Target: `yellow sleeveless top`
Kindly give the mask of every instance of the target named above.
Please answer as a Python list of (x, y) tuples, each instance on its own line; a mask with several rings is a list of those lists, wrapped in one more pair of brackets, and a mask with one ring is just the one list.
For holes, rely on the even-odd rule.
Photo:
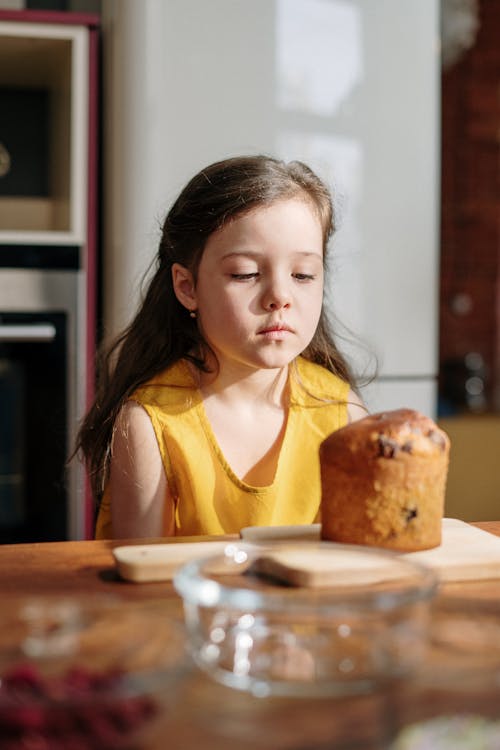
[[(145, 408), (150, 417), (156, 434), (169, 487), (175, 499), (175, 535), (213, 535), (239, 532), (244, 526), (309, 524), (318, 520), (321, 491), (318, 445), (332, 432), (346, 424), (349, 385), (322, 367), (299, 357), (290, 369), (290, 407), (274, 480), (271, 485), (259, 487), (249, 485), (239, 479), (225, 460), (205, 413), (202, 398), (186, 362), (182, 360), (158, 375), (135, 392), (131, 397)], [(111, 499), (105, 491), (99, 510), (96, 527), (96, 538), (111, 538)]]

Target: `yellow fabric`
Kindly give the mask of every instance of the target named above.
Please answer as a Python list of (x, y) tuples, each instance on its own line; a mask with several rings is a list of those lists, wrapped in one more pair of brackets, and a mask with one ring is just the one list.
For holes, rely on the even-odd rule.
[[(233, 472), (222, 454), (205, 413), (201, 396), (185, 361), (181, 361), (157, 376), (133, 394), (133, 398), (145, 408), (152, 421), (160, 449), (169, 487), (176, 500), (175, 535), (212, 535), (239, 532), (244, 526), (310, 524), (318, 519), (320, 499), (320, 471), (318, 448), (324, 437), (347, 423), (347, 400), (349, 385), (322, 367), (299, 357), (290, 375), (290, 405), (287, 423), (274, 480), (270, 486), (254, 487), (242, 482)], [(96, 538), (111, 538), (110, 492), (106, 492), (101, 503), (96, 528)]]

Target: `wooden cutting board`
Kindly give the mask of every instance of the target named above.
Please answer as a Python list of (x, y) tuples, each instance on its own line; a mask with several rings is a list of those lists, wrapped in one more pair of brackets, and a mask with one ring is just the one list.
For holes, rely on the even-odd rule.
[(113, 554), (118, 572), (123, 579), (137, 582), (167, 581), (172, 579), (178, 569), (184, 564), (197, 558), (221, 552), (226, 548), (229, 542), (221, 541), (206, 541), (208, 542), (178, 543), (174, 542), (154, 544), (120, 546), (113, 549)]
[[(500, 578), (500, 538), (483, 530), (456, 519), (443, 519), (443, 531), (442, 544), (434, 549), (404, 554), (403, 556), (429, 566), (435, 570), (441, 581), (462, 581)], [(138, 582), (170, 580), (181, 565), (193, 559), (222, 551), (230, 542), (220, 540), (189, 543), (172, 542), (149, 545), (131, 545), (114, 548), (113, 552), (118, 572), (125, 579)], [(307, 526), (249, 527), (241, 530), (241, 537), (244, 542), (261, 544), (267, 542), (289, 540), (311, 542), (311, 554), (320, 537), (320, 524)]]
[(429, 565), (437, 572), (441, 581), (459, 581), (500, 578), (500, 537), (456, 519), (443, 519), (443, 527), (442, 544), (434, 549), (405, 554), (407, 558)]
[[(402, 553), (404, 557), (430, 566), (436, 571), (441, 581), (462, 581), (500, 578), (500, 537), (497, 536), (457, 519), (444, 518), (442, 522), (442, 544), (434, 549), (410, 553)], [(307, 526), (249, 527), (242, 529), (241, 534), (242, 539), (249, 542), (268, 542), (289, 539), (318, 540), (320, 536), (320, 523)]]

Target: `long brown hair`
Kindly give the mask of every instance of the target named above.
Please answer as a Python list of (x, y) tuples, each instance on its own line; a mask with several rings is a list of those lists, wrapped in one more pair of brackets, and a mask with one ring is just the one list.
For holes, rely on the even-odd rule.
[[(328, 188), (309, 167), (297, 161), (287, 163), (264, 155), (235, 157), (215, 163), (202, 170), (190, 180), (173, 205), (164, 222), (154, 272), (136, 316), (130, 324), (99, 357), (97, 371), (96, 398), (83, 421), (77, 437), (75, 452), (82, 452), (89, 475), (94, 497), (99, 501), (107, 479), (112, 437), (116, 418), (123, 404), (139, 386), (180, 359), (188, 359), (198, 368), (205, 369), (206, 344), (201, 335), (197, 325), (177, 299), (173, 288), (171, 268), (174, 263), (180, 263), (191, 271), (195, 280), (203, 251), (210, 235), (236, 217), (257, 207), (271, 204), (275, 201), (303, 194), (308, 198), (318, 214), (323, 230), (323, 255), (326, 260), (327, 244), (334, 230), (332, 201)], [(312, 340), (302, 356), (323, 366), (355, 387), (354, 378), (345, 360), (336, 346), (323, 312)]]

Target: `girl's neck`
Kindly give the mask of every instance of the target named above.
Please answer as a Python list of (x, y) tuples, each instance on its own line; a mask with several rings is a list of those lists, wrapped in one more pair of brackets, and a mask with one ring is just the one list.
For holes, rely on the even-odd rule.
[(288, 368), (252, 370), (233, 367), (231, 362), (229, 367), (221, 366), (220, 371), (211, 376), (200, 372), (198, 380), (203, 402), (204, 412), (219, 447), (226, 461), (237, 476), (249, 485), (263, 487), (272, 484), (276, 474), (281, 447), (285, 436), (288, 412)]
[(207, 373), (197, 370), (195, 376), (204, 400), (214, 398), (229, 405), (240, 405), (244, 402), (265, 404), (283, 408), (286, 403), (286, 397), (288, 377), (288, 366), (277, 369), (253, 369), (230, 363), (222, 365), (218, 368), (214, 368), (213, 372)]

